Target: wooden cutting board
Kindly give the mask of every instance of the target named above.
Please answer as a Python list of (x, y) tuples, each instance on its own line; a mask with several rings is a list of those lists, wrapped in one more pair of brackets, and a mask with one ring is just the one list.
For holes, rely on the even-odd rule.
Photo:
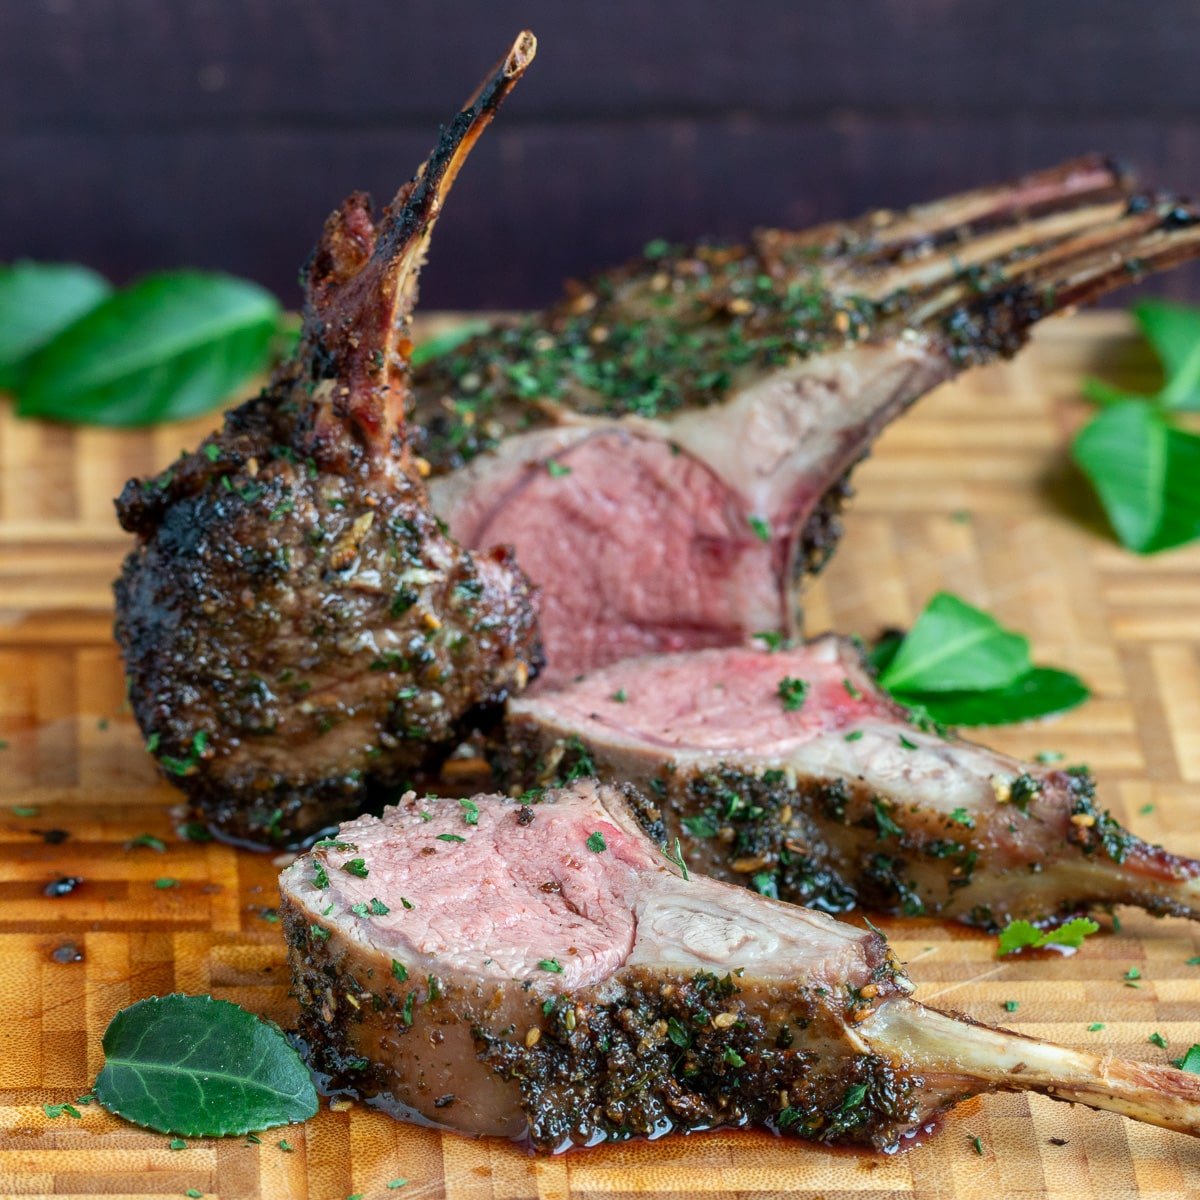
[[(212, 992), (287, 1025), (291, 1016), (283, 943), (273, 917), (279, 861), (222, 846), (181, 843), (172, 832), (176, 794), (157, 778), (124, 705), (122, 672), (110, 635), (110, 584), (126, 547), (110, 505), (128, 475), (152, 471), (198, 440), (212, 420), (133, 433), (68, 429), (17, 420), (0, 401), (0, 739), (0, 1034), (0, 1194), (176, 1197), (193, 1188), (231, 1200), (290, 1197), (497, 1200), (649, 1196), (764, 1197), (1173, 1197), (1200, 1193), (1200, 1141), (1034, 1096), (992, 1096), (961, 1105), (929, 1144), (893, 1158), (836, 1153), (753, 1133), (714, 1133), (533, 1159), (509, 1145), (414, 1129), (357, 1105), (266, 1136), (258, 1147), (239, 1139), (192, 1141), (181, 1151), (90, 1106), (79, 1120), (46, 1118), (41, 1105), (85, 1094), (101, 1064), (100, 1036), (116, 1010), (150, 993)], [(889, 432), (855, 478), (859, 490), (841, 550), (811, 595), (809, 629), (864, 632), (910, 622), (933, 591), (948, 587), (1032, 636), (1037, 660), (1077, 669), (1095, 688), (1090, 704), (1056, 721), (988, 732), (997, 747), (1026, 756), (1051, 748), (1093, 766), (1106, 803), (1140, 834), (1195, 855), (1200, 845), (1200, 547), (1142, 560), (1117, 547), (1064, 457), (1069, 434), (1086, 412), (1077, 397), (1081, 375), (1096, 370), (1151, 388), (1154, 370), (1119, 314), (1097, 314), (1054, 323), (1016, 363), (983, 370), (936, 394)], [(1123, 912), (1119, 933), (1094, 937), (1076, 957), (1017, 963), (996, 961), (994, 937), (928, 922), (883, 922), (925, 999), (1059, 1042), (1162, 1062), (1200, 1039), (1200, 968), (1186, 963), (1200, 948), (1200, 926)], [(70, 896), (46, 898), (45, 884), (65, 875), (83, 879)], [(143, 832), (167, 842), (166, 852), (127, 844)], [(1142, 973), (1137, 988), (1122, 980), (1130, 966)], [(1147, 1041), (1157, 1031), (1169, 1041), (1166, 1052)]]

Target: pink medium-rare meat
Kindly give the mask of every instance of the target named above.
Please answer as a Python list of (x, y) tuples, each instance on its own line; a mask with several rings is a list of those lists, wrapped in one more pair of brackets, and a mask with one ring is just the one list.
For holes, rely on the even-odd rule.
[(465, 801), (407, 796), (380, 817), (360, 817), (291, 865), (281, 876), (282, 908), (303, 1038), (313, 1064), (336, 1090), (351, 1091), (394, 1113), (471, 1133), (526, 1138), (540, 1151), (726, 1125), (763, 1124), (800, 1139), (893, 1148), (961, 1098), (992, 1090), (1036, 1090), (1192, 1133), (1200, 1132), (1200, 1079), (1171, 1068), (1113, 1061), (978, 1025), (922, 1006), (911, 999), (912, 985), (878, 933), (702, 877), (663, 856), (639, 828), (656, 829), (653, 810), (636, 792), (582, 780), (526, 804), (491, 795)]
[[(571, 586), (544, 588), (538, 619), (543, 630), (570, 632), (570, 663), (608, 662), (658, 650), (673, 651), (727, 642), (729, 613), (738, 610), (747, 629), (773, 628), (779, 615), (771, 548), (747, 534), (742, 508), (726, 483), (698, 458), (673, 452), (665, 442), (610, 428), (582, 438), (552, 430), (528, 440), (539, 457), (537, 470), (519, 470), (504, 479), (497, 468), (464, 493), (462, 509), (452, 509), (451, 524), (467, 545), (521, 545), (520, 563), (531, 578), (552, 578), (566, 568)], [(551, 475), (540, 459), (556, 464)]]
[(639, 261), (571, 288), (558, 305), (522, 320), (502, 322), (422, 364), (414, 373), (411, 411), (415, 449), (429, 466), (431, 503), (465, 545), (509, 544), (544, 596), (541, 628), (548, 661), (539, 688), (633, 654), (741, 643), (761, 629), (797, 632), (799, 587), (835, 547), (848, 475), (884, 427), (919, 397), (967, 367), (1017, 352), (1036, 321), (1200, 253), (1195, 209), (1171, 199), (1134, 194), (1132, 181), (1103, 159), (1094, 157), (899, 213), (882, 212), (800, 233), (766, 231), (746, 246), (650, 244)]
[[(835, 913), (861, 905), (908, 915), (935, 914), (993, 928), (1015, 918), (1054, 919), (1094, 905), (1135, 904), (1154, 912), (1200, 917), (1200, 863), (1149, 845), (1122, 828), (1095, 800), (1095, 785), (1085, 769), (1065, 770), (1016, 760), (922, 722), (879, 689), (852, 641), (827, 636), (776, 654), (754, 648), (721, 648), (620, 662), (559, 689), (513, 700), (493, 761), (514, 793), (594, 770), (606, 782), (630, 782), (657, 799), (668, 839), (678, 836), (690, 861), (707, 874)], [(785, 680), (796, 681), (790, 702), (780, 692)]]
[(534, 55), (533, 37), (523, 34), (469, 104), (445, 127), (431, 157), (376, 220), (367, 196), (354, 194), (330, 218), (304, 273), (306, 304), (300, 346), (260, 396), (228, 412), (222, 430), (153, 479), (129, 481), (117, 505), (121, 524), (139, 538), (116, 585), (116, 631), (127, 666), (133, 711), (162, 769), (220, 835), (261, 844), (294, 844), (405, 784), (416, 771), (436, 765), (466, 734), (496, 716), (506, 696), (520, 689), (540, 663), (532, 588), (504, 550), (465, 550), (429, 510), (427, 493), (407, 445), (403, 416), (409, 376), (410, 315), (433, 226), (462, 161)]

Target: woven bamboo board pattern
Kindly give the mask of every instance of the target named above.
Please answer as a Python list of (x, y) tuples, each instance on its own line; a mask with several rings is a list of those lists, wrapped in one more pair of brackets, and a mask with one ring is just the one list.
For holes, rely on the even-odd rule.
[[(159, 468), (213, 424), (211, 419), (135, 433), (68, 429), (18, 420), (0, 403), (0, 740), (0, 1167), (0, 1195), (181, 1197), (189, 1187), (230, 1200), (404, 1196), (411, 1200), (610, 1200), (638, 1196), (770, 1197), (1173, 1197), (1200, 1194), (1200, 1142), (1034, 1096), (989, 1096), (961, 1106), (928, 1144), (893, 1158), (834, 1153), (750, 1132), (718, 1133), (601, 1148), (538, 1161), (509, 1145), (413, 1128), (358, 1105), (247, 1142), (194, 1139), (181, 1151), (90, 1106), (79, 1120), (46, 1118), (40, 1105), (85, 1094), (101, 1063), (100, 1035), (117, 1009), (154, 992), (211, 992), (285, 1024), (291, 1019), (283, 942), (271, 917), (278, 864), (271, 857), (179, 841), (173, 832), (174, 792), (157, 778), (124, 705), (122, 672), (111, 638), (110, 582), (126, 547), (110, 505), (127, 476)], [(910, 622), (933, 591), (948, 587), (1032, 636), (1036, 659), (1079, 670), (1096, 693), (1088, 705), (1053, 722), (986, 732), (989, 741), (1019, 755), (1052, 748), (1093, 766), (1107, 804), (1139, 833), (1194, 855), (1200, 847), (1200, 547), (1142, 560), (1115, 545), (1064, 458), (1069, 435), (1084, 414), (1077, 383), (1090, 370), (1153, 387), (1153, 370), (1120, 314), (1097, 314), (1055, 323), (1015, 362), (980, 371), (930, 397), (888, 433), (859, 475), (844, 545), (809, 597), (808, 628), (864, 632)], [(929, 922), (883, 922), (925, 999), (1044, 1038), (1162, 1062), (1200, 1038), (1200, 934), (1188, 923), (1124, 913), (1120, 932), (1096, 937), (1075, 957), (1000, 964), (992, 937)], [(84, 879), (73, 895), (48, 900), (45, 883), (66, 874)], [(164, 839), (166, 853), (125, 845), (142, 832)], [(1134, 965), (1143, 977), (1135, 989), (1121, 978)], [(1147, 1042), (1152, 1031), (1168, 1038), (1167, 1052)], [(44, 837), (53, 828), (70, 833), (59, 845)]]

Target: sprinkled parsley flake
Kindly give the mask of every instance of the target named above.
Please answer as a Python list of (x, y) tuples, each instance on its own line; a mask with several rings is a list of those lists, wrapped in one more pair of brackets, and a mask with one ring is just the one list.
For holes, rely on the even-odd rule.
[(780, 680), (777, 689), (777, 693), (782, 703), (784, 710), (790, 712), (798, 711), (804, 703), (808, 692), (809, 686), (808, 681), (788, 676)]
[(601, 831), (594, 831), (586, 840), (587, 848), (594, 853), (598, 854), (607, 850), (607, 843)]

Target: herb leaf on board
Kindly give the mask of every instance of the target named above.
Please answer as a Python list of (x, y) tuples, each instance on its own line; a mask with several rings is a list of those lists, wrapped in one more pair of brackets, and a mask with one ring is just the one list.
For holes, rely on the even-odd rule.
[(416, 367), (440, 357), (455, 349), (478, 334), (491, 327), (488, 321), (473, 321), (464, 323), (445, 333), (428, 339), (415, 346), (410, 356), (411, 365)]
[(920, 694), (919, 698), (897, 697), (903, 701), (913, 698), (936, 723), (948, 726), (970, 726), (1012, 724), (1044, 717), (1076, 707), (1090, 698), (1090, 691), (1080, 678), (1066, 671), (1045, 667), (1033, 667), (1029, 672), (1005, 687), (986, 690)]
[(45, 264), (29, 262), (0, 265), (0, 388), (10, 389), (18, 386), (25, 365), (30, 357), (68, 326), (94, 308), (111, 293), (110, 285), (95, 272), (76, 264)]
[(254, 284), (224, 275), (185, 271), (149, 275), (130, 287), (114, 293), (60, 333), (32, 358), (19, 390), (19, 415), (120, 426), (135, 426), (196, 415), (215, 407), (249, 376), (266, 367), (280, 322), (280, 306), (273, 296)]
[(1121, 543), (1144, 555), (1181, 545), (1200, 537), (1200, 437), (1172, 426), (1152, 405), (1130, 400), (1103, 410), (1076, 435), (1072, 447), (1073, 458), (1092, 484)]
[[(1038, 718), (1077, 706), (1090, 697), (1088, 687), (1069, 671), (1030, 665), (1027, 639), (1002, 627), (992, 616), (947, 593), (939, 593), (931, 600), (908, 635), (886, 634), (868, 653), (868, 660), (878, 674), (879, 684), (899, 702), (940, 725), (951, 726), (1013, 723)], [(946, 687), (946, 680), (954, 680), (956, 687)]]
[(1022, 920), (1011, 921), (999, 934), (998, 955), (1005, 956), (1027, 947), (1038, 949), (1053, 946), (1077, 949), (1081, 946), (1084, 939), (1099, 930), (1099, 924), (1088, 918), (1075, 918), (1056, 928), (1040, 930), (1029, 922)]
[(116, 1014), (102, 1038), (106, 1062), (95, 1082), (94, 1095), (103, 1107), (132, 1122), (168, 1134), (198, 1137), (241, 1134), (308, 1119), (318, 1111), (317, 1094), (306, 1066), (279, 1029), (234, 1004), (207, 996), (172, 995), (144, 999)]
[(1154, 399), (1162, 408), (1177, 410), (1200, 410), (1200, 309), (1156, 299), (1147, 299), (1133, 305), (1133, 314), (1160, 361), (1165, 374), (1164, 386)]
[(1010, 685), (1031, 669), (1027, 638), (1004, 629), (992, 616), (943, 591), (933, 596), (879, 679), (888, 691), (919, 692), (940, 692), (966, 690), (982, 690)]
[(1095, 489), (1119, 542), (1137, 553), (1149, 554), (1177, 547), (1200, 537), (1200, 438), (1172, 422), (1173, 413), (1200, 410), (1200, 309), (1153, 299), (1135, 304), (1133, 314), (1163, 367), (1164, 383), (1154, 395), (1129, 392), (1094, 378), (1083, 381), (1083, 392), (1102, 410), (1076, 434), (1071, 450), (1075, 462)]

